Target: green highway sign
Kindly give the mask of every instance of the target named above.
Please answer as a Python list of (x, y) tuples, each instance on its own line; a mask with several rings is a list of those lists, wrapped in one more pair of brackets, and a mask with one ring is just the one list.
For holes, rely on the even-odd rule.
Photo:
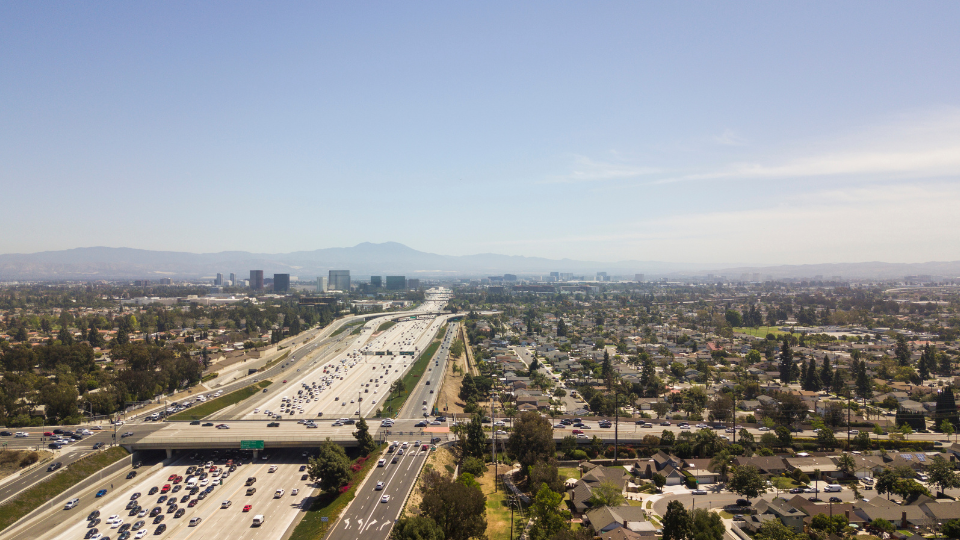
[(264, 440), (241, 440), (240, 450), (264, 450)]

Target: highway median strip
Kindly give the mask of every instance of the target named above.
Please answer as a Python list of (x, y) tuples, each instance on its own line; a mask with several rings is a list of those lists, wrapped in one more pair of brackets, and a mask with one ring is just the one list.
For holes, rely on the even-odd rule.
[(0, 506), (0, 532), (41, 506), (53, 500), (70, 488), (100, 470), (126, 457), (129, 453), (122, 447), (118, 446), (83, 458), (67, 466), (62, 470), (51, 477), (24, 491), (11, 500)]
[(170, 416), (167, 421), (186, 421), (201, 420), (206, 417), (231, 405), (236, 404), (257, 394), (264, 388), (270, 385), (272, 381), (261, 381), (255, 384), (206, 402)]

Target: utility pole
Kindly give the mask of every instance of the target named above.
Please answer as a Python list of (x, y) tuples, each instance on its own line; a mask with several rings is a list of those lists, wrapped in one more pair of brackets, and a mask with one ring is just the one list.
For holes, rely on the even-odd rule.
[(494, 480), (495, 494), (497, 491), (498, 467), (498, 461), (496, 457), (496, 438), (495, 421), (494, 398), (496, 387), (496, 380), (493, 385), (490, 398), (491, 404), (491, 426), (492, 436), (491, 438), (492, 444), (491, 448), (492, 452), (491, 456), (495, 466), (495, 482)]

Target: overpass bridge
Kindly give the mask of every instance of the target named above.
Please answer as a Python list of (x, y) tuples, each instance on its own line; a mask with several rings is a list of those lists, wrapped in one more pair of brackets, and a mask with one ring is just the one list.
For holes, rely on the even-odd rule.
[[(293, 448), (315, 448), (328, 439), (344, 447), (358, 446), (353, 434), (356, 429), (355, 425), (333, 426), (334, 419), (317, 422), (318, 428), (308, 428), (291, 420), (279, 421), (280, 427), (266, 427), (271, 422), (256, 420), (234, 420), (224, 423), (230, 426), (228, 430), (204, 425), (212, 422), (193, 425), (187, 422), (168, 422), (161, 428), (138, 437), (134, 436), (119, 441), (129, 451), (164, 450), (170, 458), (176, 452), (209, 449), (251, 449), (256, 457), (261, 449), (265, 451)], [(447, 425), (424, 428), (414, 428), (415, 419), (397, 421), (395, 426), (389, 429), (380, 428), (380, 419), (372, 418), (368, 422), (371, 435), (379, 442), (388, 438), (400, 440), (404, 437), (412, 441), (417, 439), (426, 440), (437, 435), (450, 433)]]

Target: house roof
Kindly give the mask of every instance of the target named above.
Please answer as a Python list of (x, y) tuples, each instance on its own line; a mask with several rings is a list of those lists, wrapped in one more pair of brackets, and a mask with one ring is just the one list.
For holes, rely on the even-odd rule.
[(614, 523), (625, 526), (629, 522), (641, 522), (646, 521), (645, 513), (641, 507), (625, 505), (623, 506), (609, 507), (603, 507), (593, 510), (587, 511), (586, 516), (595, 529), (599, 531)]

